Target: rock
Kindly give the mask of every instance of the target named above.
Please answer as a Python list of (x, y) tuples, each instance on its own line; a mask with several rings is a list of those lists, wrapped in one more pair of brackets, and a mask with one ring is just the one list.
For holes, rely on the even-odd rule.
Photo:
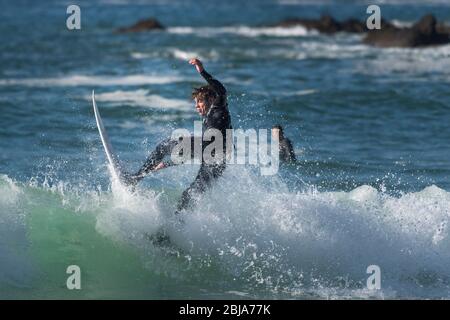
[[(348, 19), (341, 22), (336, 21), (335, 19), (328, 15), (324, 15), (319, 19), (310, 19), (292, 18), (284, 20), (272, 26), (279, 27), (287, 27), (302, 26), (310, 30), (312, 29), (327, 34), (333, 34), (337, 32), (364, 33), (368, 31), (365, 21), (360, 21), (356, 19)], [(382, 19), (381, 23), (382, 27), (385, 26), (390, 26), (390, 23)]]
[(286, 19), (276, 24), (272, 25), (274, 27), (289, 27), (302, 26), (308, 29), (318, 30), (319, 32), (331, 34), (340, 31), (340, 27), (338, 22), (328, 15), (324, 15), (319, 19), (308, 19), (294, 18)]
[(303, 25), (309, 21), (311, 20), (309, 20), (297, 18), (290, 18), (283, 20), (278, 23), (271, 25), (271, 27), (282, 27), (287, 28)]
[(436, 32), (436, 26), (437, 22), (435, 17), (432, 15), (427, 15), (423, 17), (422, 18), (422, 19), (417, 22), (412, 28), (425, 35), (431, 35)]
[(339, 23), (329, 15), (323, 15), (320, 19), (318, 24), (317, 27), (318, 31), (324, 33), (335, 33), (340, 31), (341, 27)]
[(337, 32), (360, 33), (368, 33), (363, 41), (367, 44), (382, 47), (416, 47), (446, 44), (450, 42), (450, 27), (443, 24), (438, 24), (434, 15), (426, 15), (410, 28), (400, 28), (395, 26), (382, 18), (380, 30), (368, 30), (365, 21), (360, 21), (356, 19), (349, 19), (339, 22), (328, 15), (324, 15), (319, 19), (309, 19), (293, 18), (284, 20), (274, 25), (277, 27), (285, 27), (302, 26), (310, 30), (311, 29), (327, 34), (333, 34)]
[(367, 29), (366, 24), (356, 19), (349, 19), (341, 23), (341, 31), (352, 33), (363, 33), (367, 31)]
[(342, 23), (337, 22), (335, 19), (328, 15), (324, 15), (319, 19), (310, 19), (292, 18), (284, 20), (272, 26), (279, 27), (287, 27), (302, 26), (310, 30), (316, 30), (322, 33), (331, 34), (342, 31), (355, 32), (360, 32), (364, 27), (364, 25), (355, 19), (351, 19)]
[(426, 15), (414, 25), (410, 28), (399, 28), (391, 25), (387, 27), (383, 27), (379, 30), (370, 30), (363, 41), (367, 44), (380, 47), (419, 47), (446, 44), (450, 42), (449, 32), (442, 32), (443, 28), (440, 30), (437, 29), (437, 22), (434, 16), (430, 15)]
[(117, 33), (141, 32), (143, 31), (164, 30), (165, 28), (159, 21), (153, 18), (148, 18), (150, 19), (142, 20), (138, 21), (137, 23), (129, 27), (123, 27), (116, 30)]
[(441, 34), (450, 34), (450, 26), (446, 25), (443, 23), (438, 23), (436, 26), (436, 31)]

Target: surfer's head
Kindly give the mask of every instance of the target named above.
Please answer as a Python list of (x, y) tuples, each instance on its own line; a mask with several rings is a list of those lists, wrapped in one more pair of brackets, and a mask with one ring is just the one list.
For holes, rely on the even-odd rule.
[(193, 98), (195, 102), (195, 106), (198, 113), (203, 116), (206, 115), (209, 109), (214, 102), (217, 97), (217, 95), (215, 91), (208, 85), (207, 86), (203, 86), (198, 88), (195, 88), (192, 93), (192, 98)]

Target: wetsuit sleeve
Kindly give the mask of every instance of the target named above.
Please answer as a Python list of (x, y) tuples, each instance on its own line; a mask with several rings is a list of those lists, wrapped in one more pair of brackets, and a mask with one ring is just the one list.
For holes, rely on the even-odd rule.
[(288, 150), (287, 150), (289, 155), (290, 161), (296, 161), (296, 157), (295, 154), (294, 149), (290, 140), (289, 139), (285, 139), (287, 140), (287, 144)]
[(215, 105), (220, 107), (225, 106), (226, 106), (226, 95), (227, 93), (225, 87), (223, 86), (221, 82), (220, 82), (212, 76), (205, 70), (204, 70), (199, 74), (201, 74), (203, 78), (204, 78), (217, 94), (218, 98), (215, 104)]

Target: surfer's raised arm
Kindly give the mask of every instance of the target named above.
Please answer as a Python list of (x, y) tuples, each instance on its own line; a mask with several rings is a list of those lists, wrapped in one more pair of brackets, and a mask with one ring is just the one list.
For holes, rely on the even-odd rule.
[(226, 106), (226, 95), (227, 93), (225, 88), (222, 84), (221, 82), (216, 79), (205, 70), (202, 63), (199, 59), (193, 58), (195, 59), (188, 60), (190, 64), (195, 66), (197, 71), (199, 72), (202, 77), (206, 80), (212, 89), (216, 92), (217, 96), (217, 98), (214, 104), (217, 106), (221, 107), (222, 106)]

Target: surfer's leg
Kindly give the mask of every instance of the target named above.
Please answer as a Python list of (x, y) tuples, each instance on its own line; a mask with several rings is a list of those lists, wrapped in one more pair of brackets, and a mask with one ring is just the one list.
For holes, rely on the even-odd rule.
[(208, 165), (202, 164), (198, 173), (196, 177), (189, 187), (184, 191), (178, 204), (176, 214), (191, 207), (195, 204), (195, 197), (204, 192), (211, 186), (212, 182), (222, 175), (225, 168), (225, 164), (215, 165)]
[(177, 214), (181, 213), (181, 211), (185, 210), (193, 205), (194, 199), (195, 196), (202, 193), (206, 190), (206, 183), (208, 178), (204, 177), (200, 172), (188, 188), (183, 192), (180, 200), (177, 206), (177, 209), (175, 213)]
[(159, 163), (161, 163), (164, 157), (171, 154), (173, 148), (177, 145), (178, 141), (168, 138), (159, 143), (149, 156), (144, 164), (132, 177), (136, 183), (143, 179), (145, 175), (152, 171)]
[[(166, 156), (170, 156), (175, 146), (180, 143), (182, 138), (178, 140), (170, 139), (172, 138), (167, 138), (157, 145), (153, 152), (149, 156), (144, 164), (139, 171), (130, 177), (130, 180), (133, 180), (135, 184), (144, 178), (146, 174), (154, 170), (156, 166), (161, 163)], [(192, 148), (194, 145), (194, 136), (190, 136)], [(191, 158), (195, 157), (193, 149), (191, 150)]]
[(159, 143), (149, 156), (144, 164), (135, 174), (127, 175), (126, 177), (127, 183), (131, 185), (135, 185), (141, 180), (145, 177), (145, 175), (152, 171), (159, 163), (161, 163), (165, 156), (171, 153), (172, 149), (176, 146), (177, 142), (178, 141), (168, 138)]

